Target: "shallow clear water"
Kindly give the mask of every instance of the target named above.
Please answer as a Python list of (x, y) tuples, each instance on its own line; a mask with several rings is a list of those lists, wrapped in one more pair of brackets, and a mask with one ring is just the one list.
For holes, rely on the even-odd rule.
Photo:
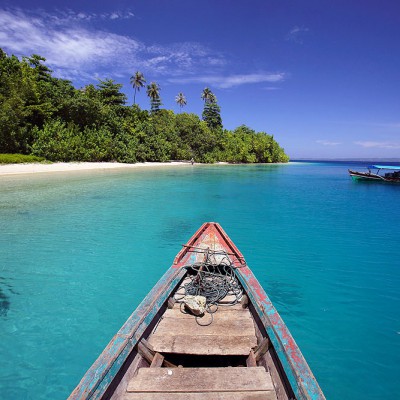
[(399, 210), (400, 186), (352, 182), (348, 176), (346, 163), (292, 163), (288, 165), (256, 166), (203, 166), (90, 173), (46, 175), (23, 177), (0, 177), (0, 398), (5, 399), (65, 399), (84, 373), (126, 319), (168, 267), (184, 242), (206, 221), (218, 221), (237, 245), (285, 321), (329, 399), (372, 399), (397, 397), (400, 372), (400, 264), (399, 260), (400, 216)]

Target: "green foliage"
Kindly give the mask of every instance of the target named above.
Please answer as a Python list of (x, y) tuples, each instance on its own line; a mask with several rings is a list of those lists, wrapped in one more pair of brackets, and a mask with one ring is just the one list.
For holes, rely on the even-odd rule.
[(222, 129), (222, 120), (220, 114), (220, 108), (216, 102), (206, 102), (204, 108), (202, 115), (204, 121), (206, 122), (210, 129)]
[(125, 94), (121, 93), (122, 84), (113, 83), (115, 82), (111, 79), (104, 80), (100, 80), (97, 86), (100, 99), (102, 100), (104, 104), (112, 106), (121, 106), (125, 104), (127, 99)]
[(201, 96), (205, 103), (202, 115), (203, 120), (206, 122), (210, 129), (214, 130), (218, 130), (222, 129), (222, 120), (220, 114), (220, 108), (217, 103), (217, 99), (216, 97), (209, 88), (205, 88), (203, 91)]
[(288, 162), (289, 159), (277, 142), (272, 138), (274, 137), (263, 132), (258, 132), (258, 133), (244, 125), (243, 125), (232, 131), (224, 131), (222, 142), (223, 140), (224, 157), (226, 161), (234, 163), (265, 163)]
[(24, 163), (41, 163), (46, 162), (45, 158), (31, 155), (13, 154), (0, 154), (0, 164)]
[(147, 87), (147, 94), (150, 99), (151, 107), (151, 112), (154, 113), (158, 111), (159, 111), (160, 107), (162, 104), (160, 96), (160, 86), (155, 82), (151, 82)]
[[(161, 109), (160, 86), (153, 81), (147, 87), (147, 94), (150, 99), (151, 111), (143, 110), (135, 104), (131, 107), (125, 105), (126, 97), (121, 91), (122, 86), (111, 79), (100, 80), (97, 85), (89, 84), (78, 91), (69, 81), (53, 77), (52, 72), (45, 64), (45, 58), (35, 54), (20, 60), (13, 55), (9, 56), (0, 49), (0, 152), (27, 154), (53, 161), (116, 161), (123, 162), (185, 160), (193, 158), (198, 162), (228, 161), (234, 163), (273, 162), (288, 162), (288, 157), (271, 135), (242, 126), (232, 131), (222, 129), (222, 121), (216, 97), (208, 87), (204, 89), (201, 96), (205, 103), (201, 119), (196, 114), (180, 113)], [(139, 71), (130, 79), (135, 91), (144, 86), (145, 80)], [(182, 107), (186, 104), (186, 97), (180, 92), (175, 101)]]

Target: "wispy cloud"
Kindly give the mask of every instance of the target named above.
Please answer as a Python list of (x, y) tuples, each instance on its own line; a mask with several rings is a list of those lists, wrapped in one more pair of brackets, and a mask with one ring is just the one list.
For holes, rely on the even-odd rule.
[(143, 60), (145, 66), (153, 68), (157, 68), (158, 72), (175, 76), (180, 75), (183, 73), (194, 73), (206, 67), (208, 68), (217, 69), (225, 65), (226, 61), (222, 55), (215, 54), (209, 49), (199, 43), (187, 42), (175, 43), (168, 45), (154, 45), (147, 47), (146, 52), (148, 56), (145, 60)]
[(73, 21), (82, 21), (105, 20), (123, 20), (132, 18), (135, 16), (133, 12), (129, 10), (123, 11), (118, 10), (108, 13), (99, 13), (77, 12), (69, 9), (67, 10), (60, 10), (55, 14), (51, 14), (44, 11), (31, 12), (30, 15), (36, 15), (40, 18), (51, 20), (55, 23), (62, 24)]
[(222, 76), (224, 75), (216, 75), (198, 76), (179, 78), (173, 78), (169, 79), (169, 83), (179, 83), (183, 84), (192, 83), (202, 83), (224, 89), (242, 85), (246, 84), (250, 84), (268, 82), (282, 82), (285, 78), (285, 73), (260, 73), (256, 74), (245, 74)]
[(286, 36), (286, 40), (289, 41), (301, 44), (303, 43), (303, 38), (306, 33), (309, 32), (309, 29), (305, 27), (294, 26), (287, 34)]
[(139, 53), (144, 50), (144, 45), (139, 41), (128, 37), (99, 30), (92, 30), (79, 23), (73, 24), (72, 20), (89, 20), (89, 15), (80, 13), (74, 14), (70, 13), (53, 16), (48, 15), (36, 16), (29, 15), (20, 10), (6, 11), (0, 9), (0, 46), (7, 50), (20, 56), (37, 53), (47, 58), (47, 64), (63, 76), (72, 77), (77, 71), (82, 76), (82, 72), (93, 73), (104, 67), (115, 69), (115, 65), (119, 63), (119, 68), (127, 68), (128, 64), (133, 65), (140, 60)]
[(316, 143), (326, 146), (336, 146), (342, 144), (341, 142), (337, 142), (325, 140), (317, 140)]
[[(165, 44), (147, 44), (143, 41), (131, 36), (113, 33), (104, 29), (97, 29), (93, 21), (108, 20), (107, 27), (112, 30), (113, 21), (135, 17), (131, 11), (98, 14), (68, 10), (60, 11), (51, 14), (42, 10), (30, 11), (19, 9), (0, 9), (0, 45), (6, 52), (21, 56), (27, 56), (36, 53), (46, 58), (46, 63), (57, 76), (80, 82), (99, 77), (125, 77), (137, 70), (169, 83), (203, 83), (210, 86), (225, 89), (247, 84), (266, 83), (277, 83), (285, 80), (287, 74), (280, 72), (271, 73), (267, 72), (232, 74), (225, 73), (229, 66), (225, 55), (196, 42), (188, 42)], [(203, 75), (206, 69), (208, 75)]]
[(392, 149), (400, 149), (400, 142), (390, 142), (386, 141), (382, 142), (372, 141), (356, 141), (355, 144), (361, 146), (365, 148), (373, 148)]
[(137, 69), (157, 75), (174, 75), (194, 73), (204, 67), (219, 68), (225, 64), (224, 57), (197, 43), (178, 43), (167, 46), (155, 45), (149, 46), (135, 38), (97, 29), (90, 22), (95, 19), (106, 19), (113, 20), (133, 17), (132, 13), (117, 12), (106, 14), (90, 14), (81, 12), (77, 13), (70, 10), (53, 14), (42, 12), (31, 13), (17, 9), (11, 10), (0, 10), (0, 47), (7, 51), (20, 56), (36, 53), (46, 57), (46, 62), (58, 75), (70, 79), (76, 77), (95, 76), (105, 70), (110, 76), (132, 73), (133, 69)]

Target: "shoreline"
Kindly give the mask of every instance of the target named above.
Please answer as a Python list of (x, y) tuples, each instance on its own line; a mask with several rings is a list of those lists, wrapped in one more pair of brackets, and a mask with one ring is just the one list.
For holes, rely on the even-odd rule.
[(191, 162), (183, 162), (176, 161), (172, 162), (150, 162), (130, 164), (111, 162), (57, 162), (50, 164), (32, 163), (10, 164), (0, 164), (0, 176), (20, 175), (27, 174), (52, 173), (61, 172), (92, 171), (97, 171), (121, 169), (131, 169), (140, 168), (157, 167), (180, 166), (191, 166)]

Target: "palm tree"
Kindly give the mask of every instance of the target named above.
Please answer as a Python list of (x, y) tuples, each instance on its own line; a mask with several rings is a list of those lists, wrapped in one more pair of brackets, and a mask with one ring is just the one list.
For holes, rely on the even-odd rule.
[(208, 101), (209, 103), (212, 98), (213, 94), (211, 90), (207, 87), (202, 91), (201, 98), (207, 103)]
[(217, 103), (217, 99), (215, 94), (211, 92), (208, 98), (208, 102), (212, 104), (213, 104)]
[(160, 92), (160, 88), (158, 84), (155, 82), (151, 82), (147, 87), (147, 94), (150, 99), (151, 105), (151, 112), (155, 112), (158, 111), (161, 104)]
[(187, 104), (187, 101), (185, 96), (181, 91), (175, 98), (176, 103), (180, 106), (181, 110), (183, 109), (181, 108)]
[(134, 105), (135, 103), (136, 91), (140, 91), (140, 88), (144, 87), (146, 82), (146, 81), (143, 74), (139, 71), (136, 71), (134, 75), (130, 78), (130, 83), (132, 84), (134, 91)]

